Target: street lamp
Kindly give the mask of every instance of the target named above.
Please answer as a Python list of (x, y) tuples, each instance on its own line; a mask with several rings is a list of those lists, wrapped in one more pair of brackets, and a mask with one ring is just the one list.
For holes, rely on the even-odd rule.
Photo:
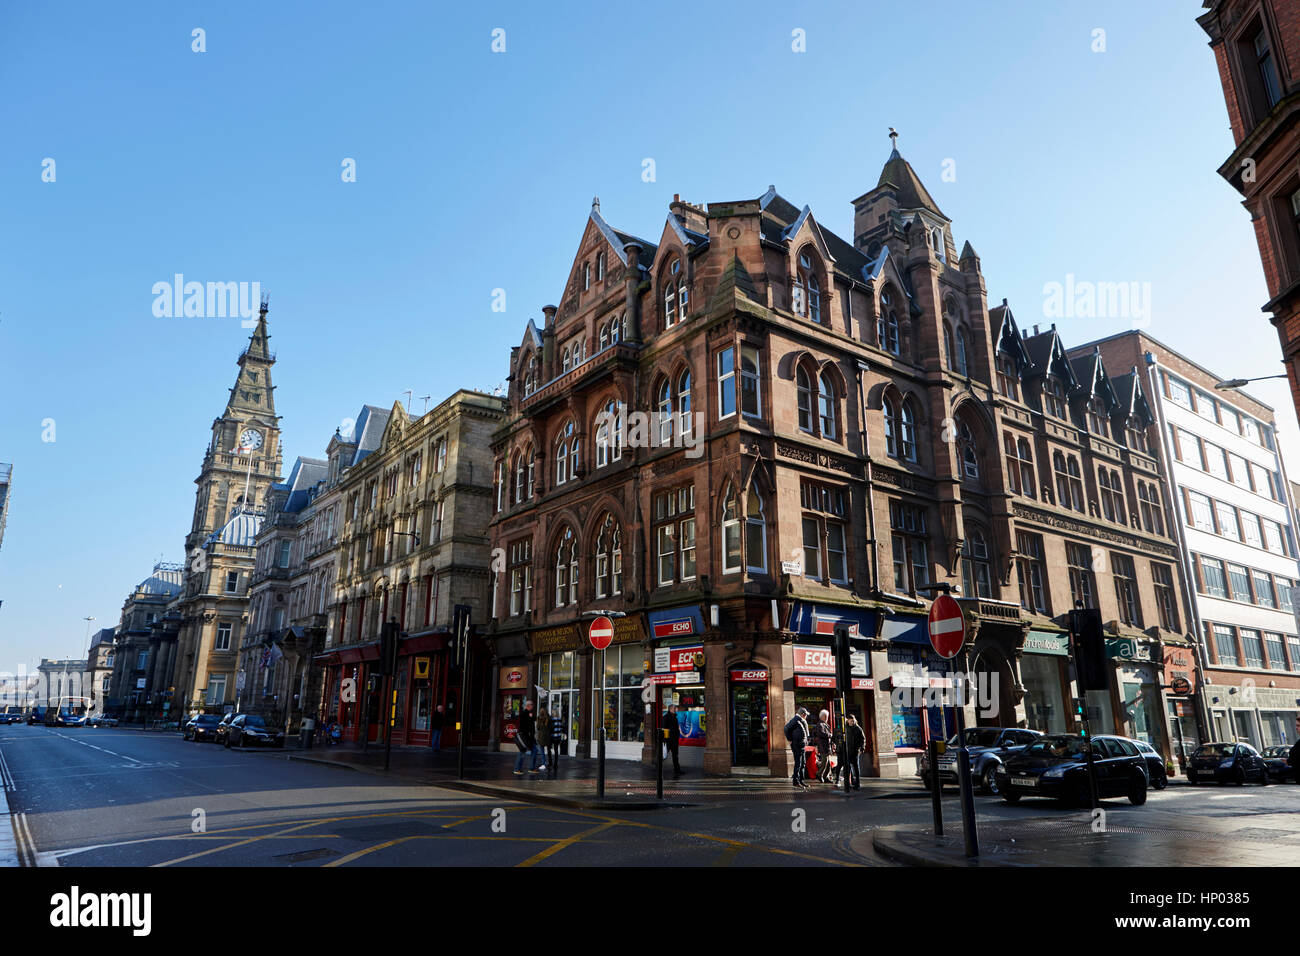
[(1215, 388), (1219, 390), (1234, 390), (1239, 389), (1252, 382), (1271, 379), (1283, 379), (1289, 376), (1285, 373), (1276, 375), (1264, 376), (1253, 378), (1239, 378), (1226, 380), (1216, 383)]

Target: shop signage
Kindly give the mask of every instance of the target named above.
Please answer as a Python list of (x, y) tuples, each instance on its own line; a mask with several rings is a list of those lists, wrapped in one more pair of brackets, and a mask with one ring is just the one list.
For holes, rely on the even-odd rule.
[(505, 665), (501, 667), (499, 681), (499, 689), (520, 689), (527, 687), (527, 669), (522, 666)]
[[(829, 620), (817, 619), (815, 626), (815, 633), (819, 635), (830, 636), (834, 635), (836, 625), (841, 622), (834, 620)], [(856, 622), (844, 622), (848, 624), (850, 637), (855, 638), (859, 637), (859, 629)]]
[(1170, 688), (1172, 693), (1180, 695), (1186, 695), (1191, 693), (1191, 685), (1189, 680), (1185, 677), (1176, 677), (1171, 681)]
[(856, 690), (874, 690), (875, 686), (875, 679), (867, 678), (859, 678), (855, 677), (851, 679), (851, 689)]
[(769, 672), (765, 669), (733, 669), (730, 673), (730, 677), (733, 682), (766, 682), (769, 678)]
[(579, 627), (573, 624), (544, 629), (534, 632), (532, 636), (533, 649), (536, 654), (550, 653), (579, 648), (581, 641), (581, 636)]
[(796, 675), (795, 682), (795, 687), (807, 688), (834, 689), (836, 686), (835, 676), (807, 675)]
[(656, 639), (691, 635), (694, 631), (694, 621), (688, 617), (678, 620), (656, 622), (652, 627), (653, 635)]
[(676, 674), (668, 673), (647, 675), (644, 680), (656, 685), (670, 685), (675, 682)]
[(1116, 638), (1105, 640), (1107, 658), (1135, 661), (1153, 661), (1152, 645), (1148, 642), (1140, 641), (1134, 638)]
[(675, 673), (675, 683), (681, 685), (701, 684), (701, 677), (699, 671), (682, 671)]
[(1163, 646), (1162, 654), (1165, 676), (1170, 683), (1170, 689), (1173, 694), (1186, 695), (1194, 693), (1196, 674), (1193, 648), (1181, 645), (1167, 645)]
[(414, 678), (418, 680), (428, 679), (430, 666), (430, 658), (422, 656), (415, 658), (414, 667)]
[(834, 656), (830, 648), (823, 647), (794, 645), (793, 650), (794, 657), (793, 664), (795, 672), (810, 674), (835, 674), (835, 663)]
[(683, 647), (664, 647), (656, 648), (654, 652), (654, 670), (658, 673), (694, 670), (703, 665), (703, 645), (692, 645)]
[(802, 564), (799, 562), (782, 561), (781, 566), (781, 573), (794, 576), (802, 576)]
[(1057, 656), (1069, 656), (1069, 643), (1068, 634), (1035, 630), (1030, 630), (1025, 639), (1023, 650), (1027, 653), (1032, 653)]

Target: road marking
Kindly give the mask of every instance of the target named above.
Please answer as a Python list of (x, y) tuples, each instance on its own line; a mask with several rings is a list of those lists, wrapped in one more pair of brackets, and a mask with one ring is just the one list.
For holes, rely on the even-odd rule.
[(568, 847), (580, 842), (586, 838), (600, 832), (620, 825), (623, 821), (614, 821), (604, 823), (561, 840), (545, 850), (517, 864), (518, 867), (531, 867)]
[(30, 826), (26, 813), (18, 813), (15, 817), (15, 830), (18, 835), (20, 848), (27, 861), (22, 865), (41, 867), (56, 867), (60, 865), (53, 854), (38, 851), (34, 839), (31, 834)]
[(131, 761), (137, 764), (142, 764), (143, 762), (129, 756), (111, 751), (86, 742), (65, 734), (55, 732), (54, 736), (69, 740), (80, 745), (108, 754), (112, 756)]
[[(234, 843), (187, 855), (183, 857), (151, 865), (154, 867), (165, 867), (199, 858), (275, 837), (281, 834), (265, 834), (238, 841)], [(290, 828), (282, 832), (287, 833), (317, 825), (317, 823), (313, 822)]]
[(14, 790), (13, 780), (10, 774), (2, 751), (0, 751), (0, 783), (3, 787), (4, 807), (0, 822), (0, 866), (13, 867), (26, 865), (25, 860), (20, 848), (20, 838), (17, 820), (13, 814), (9, 801), (9, 793)]
[(741, 846), (731, 846), (725, 850), (713, 861), (712, 866), (717, 867), (730, 867), (741, 850)]

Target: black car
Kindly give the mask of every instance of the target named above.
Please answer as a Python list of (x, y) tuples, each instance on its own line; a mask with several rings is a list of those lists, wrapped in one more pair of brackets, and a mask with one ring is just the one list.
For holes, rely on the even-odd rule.
[(263, 718), (256, 714), (237, 714), (227, 724), (223, 721), (225, 732), (223, 736), (225, 747), (269, 746), (274, 747), (284, 747), (284, 732), (267, 727)]
[(200, 714), (190, 719), (186, 724), (184, 730), (184, 739), (197, 741), (206, 740), (217, 740), (217, 729), (221, 721), (221, 716), (214, 714)]
[(1149, 781), (1152, 787), (1158, 790), (1164, 790), (1168, 785), (1168, 773), (1166, 763), (1163, 757), (1148, 743), (1130, 738), (1122, 738), (1130, 741), (1142, 755), (1146, 763)]
[[(994, 795), (999, 793), (996, 772), (1008, 755), (1017, 752), (1043, 735), (1038, 731), (1016, 728), (977, 727), (965, 729), (965, 739), (974, 785)], [(940, 785), (957, 783), (958, 736), (954, 735), (946, 744), (946, 751), (937, 759)], [(919, 760), (919, 772), (926, 787), (931, 785), (927, 751)]]
[(1265, 761), (1270, 777), (1279, 782), (1292, 781), (1296, 780), (1296, 770), (1289, 764), (1290, 746), (1283, 745), (1269, 747), (1262, 751), (1261, 755)]
[(998, 783), (1006, 803), (1015, 803), (1025, 796), (1051, 797), (1082, 805), (1090, 803), (1090, 787), (1088, 777), (1088, 754), (1091, 747), (1096, 774), (1099, 798), (1126, 797), (1135, 805), (1145, 804), (1149, 783), (1145, 760), (1132, 741), (1114, 736), (1094, 736), (1090, 741), (1080, 735), (1054, 734), (1043, 736), (1008, 758), (997, 772)]
[(6, 724), (22, 723), (24, 719), (20, 713), (11, 713), (6, 713), (0, 714), (0, 724)]
[(27, 725), (46, 724), (46, 708), (40, 707), (33, 707), (26, 717), (26, 721)]
[(1270, 781), (1266, 761), (1251, 745), (1240, 742), (1214, 742), (1202, 745), (1193, 754), (1187, 769), (1188, 782), (1192, 784), (1211, 781), (1230, 782), (1243, 786), (1249, 779), (1266, 786)]

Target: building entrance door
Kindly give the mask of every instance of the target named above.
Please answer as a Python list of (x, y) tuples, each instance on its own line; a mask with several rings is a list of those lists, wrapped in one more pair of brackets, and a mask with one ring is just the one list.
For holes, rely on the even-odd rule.
[(768, 762), (768, 728), (767, 683), (733, 683), (732, 688), (732, 765), (737, 766), (766, 766)]

